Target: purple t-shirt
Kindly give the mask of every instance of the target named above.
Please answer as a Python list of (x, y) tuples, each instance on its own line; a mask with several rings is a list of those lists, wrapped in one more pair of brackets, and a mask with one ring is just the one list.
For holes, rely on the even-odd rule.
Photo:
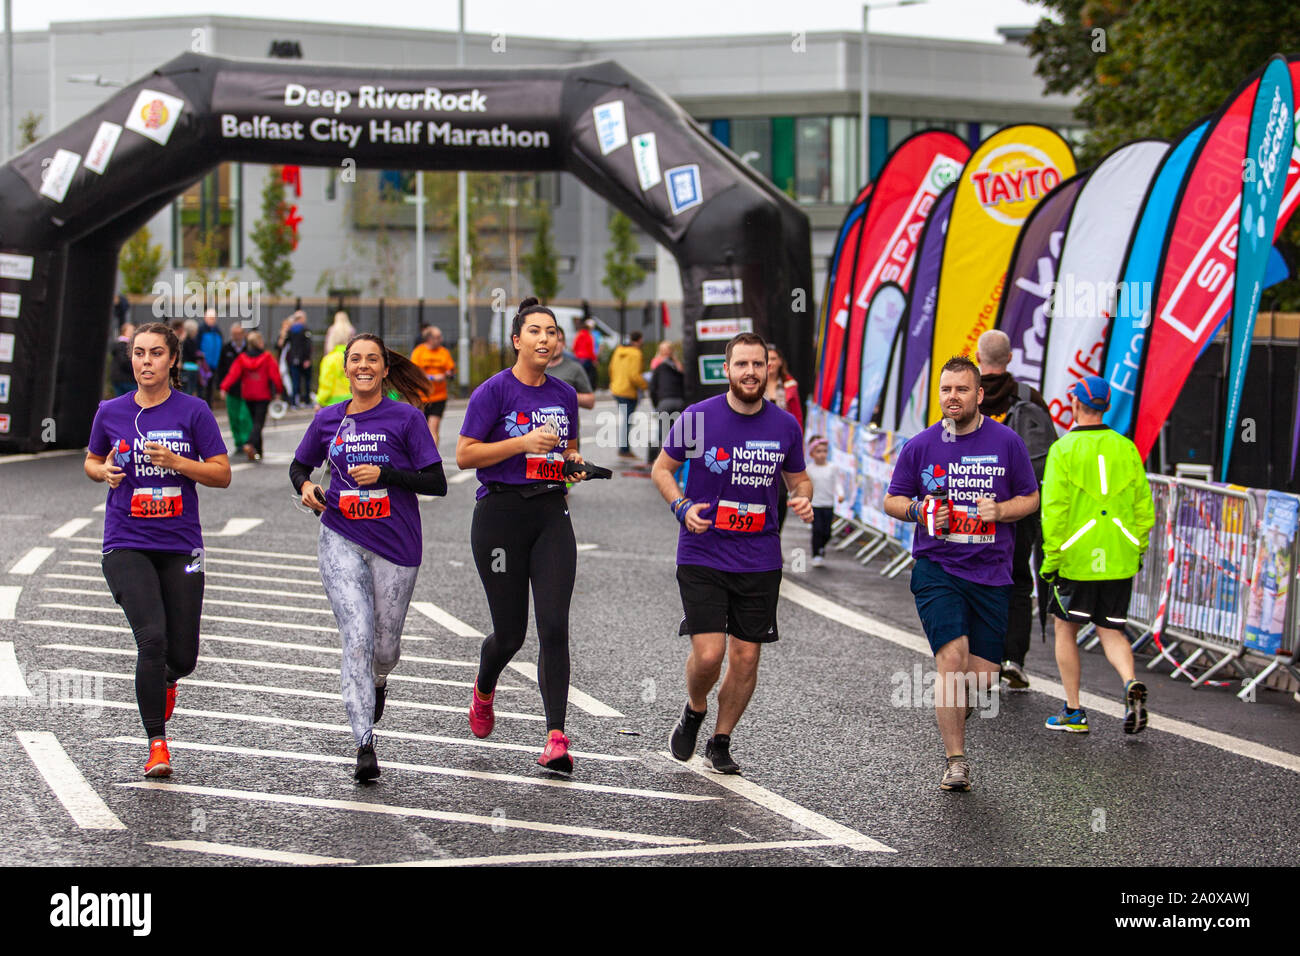
[(460, 434), (487, 443), (493, 443), (520, 436), (549, 422), (558, 434), (559, 441), (549, 454), (541, 455), (518, 454), (491, 466), (477, 469), (477, 477), (480, 483), (476, 497), (482, 499), (488, 492), (487, 483), (522, 484), (561, 480), (564, 455), (571, 437), (576, 435), (579, 421), (576, 390), (571, 385), (548, 375), (540, 386), (530, 386), (523, 383), (507, 368), (488, 379), (475, 389), (469, 400)]
[(417, 496), (407, 489), (385, 486), (381, 481), (369, 486), (359, 486), (347, 470), (361, 464), (387, 465), (399, 470), (416, 471), (442, 461), (422, 413), (411, 405), (384, 398), (372, 410), (348, 415), (349, 401), (323, 407), (312, 420), (294, 455), (298, 461), (315, 469), (328, 458), (330, 486), (326, 494), (326, 510), (321, 519), (325, 526), (394, 564), (410, 567), (420, 566), (422, 555), (422, 532)]
[(1013, 430), (985, 416), (975, 432), (945, 438), (942, 422), (934, 424), (906, 442), (897, 461), (887, 493), (920, 499), (945, 487), (953, 509), (949, 533), (933, 537), (919, 524), (913, 541), (913, 556), (933, 560), (948, 573), (971, 582), (997, 586), (1011, 585), (1015, 524), (982, 522), (977, 516), (975, 500), (989, 496), (1000, 502), (1039, 490), (1024, 442)]
[(780, 472), (799, 473), (806, 470), (800, 426), (790, 414), (765, 400), (759, 412), (748, 416), (731, 409), (725, 393), (687, 407), (670, 431), (662, 450), (677, 461), (692, 459), (684, 495), (697, 503), (706, 502), (713, 506), (700, 514), (714, 525), (702, 534), (690, 533), (683, 523), (679, 535), (677, 558), (678, 565), (699, 565), (730, 572), (755, 572), (777, 570), (783, 566), (777, 513), (778, 483), (784, 480)]
[(165, 401), (148, 409), (136, 404), (134, 391), (100, 404), (92, 425), (88, 451), (123, 469), (123, 479), (116, 489), (109, 489), (106, 500), (103, 550), (133, 549), (191, 553), (203, 547), (195, 481), (169, 469), (162, 469), (149, 463), (144, 449), (145, 441), (157, 441), (183, 457), (201, 460), (228, 453), (214, 416), (204, 401), (173, 389)]

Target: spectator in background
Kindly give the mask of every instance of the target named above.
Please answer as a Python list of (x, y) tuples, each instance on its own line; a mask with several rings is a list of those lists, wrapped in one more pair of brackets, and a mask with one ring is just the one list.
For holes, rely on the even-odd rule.
[(287, 361), (292, 389), (291, 406), (297, 408), (305, 407), (309, 405), (308, 395), (311, 390), (312, 345), (305, 312), (297, 311), (290, 316), (291, 322), (287, 335), (288, 350)]
[[(594, 390), (583, 366), (565, 351), (566, 336), (564, 330), (557, 326), (558, 346), (547, 367), (546, 374), (572, 385), (577, 393), (578, 408), (593, 409), (595, 404)], [(576, 448), (578, 442), (576, 434), (570, 438), (570, 446)]]
[(680, 346), (675, 343), (665, 341), (660, 343), (659, 352), (652, 366), (653, 371), (650, 377), (648, 390), (650, 399), (656, 415), (656, 427), (653, 433), (655, 437), (649, 450), (649, 461), (653, 464), (670, 428), (685, 407), (685, 381), (683, 365), (676, 353)]
[(115, 397), (128, 393), (136, 388), (131, 353), (131, 340), (134, 333), (134, 325), (128, 322), (121, 326), (119, 336), (113, 345), (111, 359), (110, 381)]
[(277, 364), (272, 356), (264, 349), (264, 339), (259, 332), (248, 333), (245, 351), (235, 359), (230, 370), (221, 383), (221, 390), (228, 395), (233, 386), (239, 386), (242, 399), (248, 407), (252, 421), (249, 438), (243, 449), (250, 461), (260, 461), (262, 457), (262, 433), (269, 404), (277, 393), (283, 393), (285, 389)]
[(344, 367), (344, 356), (347, 343), (356, 333), (346, 313), (341, 311), (335, 313), (333, 322), (326, 333), (324, 348), (325, 353), (320, 364), (315, 402), (316, 406), (323, 407), (351, 399), (350, 385)]
[(217, 311), (209, 307), (205, 312), (203, 326), (199, 329), (197, 337), (197, 346), (203, 357), (209, 372), (202, 396), (211, 408), (215, 384), (215, 371), (219, 366), (224, 339), (217, 323)]
[(593, 335), (594, 321), (587, 318), (576, 334), (573, 346), (573, 353), (578, 362), (582, 364), (593, 390), (597, 387), (597, 361), (598, 353)]
[(443, 335), (440, 328), (431, 325), (425, 327), (422, 343), (412, 351), (411, 360), (424, 374), (428, 383), (423, 398), (423, 409), (429, 429), (435, 445), (439, 442), (440, 423), (444, 414), (448, 393), (447, 381), (456, 367), (451, 353), (443, 344)]
[(640, 393), (648, 387), (642, 375), (642, 365), (643, 357), (641, 347), (642, 335), (638, 330), (629, 334), (629, 345), (621, 345), (614, 350), (609, 366), (610, 390), (617, 403), (619, 447), (619, 458), (636, 458), (630, 447), (628, 429), (630, 416), (635, 409)]
[[(772, 345), (767, 345), (768, 372), (765, 396), (769, 402), (792, 415), (797, 423), (802, 434), (803, 420), (799, 402), (797, 382), (789, 375), (784, 358), (779, 349)], [(777, 505), (778, 527), (783, 528), (788, 506), (788, 492), (783, 482), (778, 482), (778, 500)]]
[(188, 395), (199, 396), (201, 352), (197, 344), (198, 323), (195, 319), (173, 320), (172, 328), (180, 341), (181, 351), (181, 373), (183, 390)]
[[(233, 450), (238, 450), (248, 443), (252, 425), (251, 415), (246, 404), (241, 397), (239, 385), (237, 384), (225, 394), (226, 408), (233, 445)], [(240, 321), (236, 320), (230, 325), (230, 338), (222, 347), (214, 377), (218, 391), (238, 356), (243, 353), (245, 345), (245, 331)]]
[(119, 331), (127, 324), (130, 317), (131, 305), (125, 293), (119, 292), (113, 307), (113, 312), (116, 318)]
[(656, 354), (651, 360), (649, 368), (651, 372), (655, 371), (660, 365), (672, 356), (673, 345), (670, 341), (664, 340), (659, 343)]
[(830, 539), (835, 499), (835, 466), (828, 461), (829, 442), (821, 436), (813, 436), (810, 445), (812, 460), (807, 467), (807, 472), (813, 483), (812, 505), (813, 509), (812, 542), (812, 553), (811, 566), (824, 567), (824, 550)]

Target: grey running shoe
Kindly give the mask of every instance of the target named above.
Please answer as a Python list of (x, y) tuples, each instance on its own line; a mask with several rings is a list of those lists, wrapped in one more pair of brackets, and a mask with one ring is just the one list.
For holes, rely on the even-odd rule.
[(1010, 689), (1019, 690), (1029, 689), (1030, 684), (1029, 679), (1022, 666), (1008, 659), (1001, 664), (1001, 678), (1007, 682)]
[(1148, 716), (1146, 707), (1147, 689), (1140, 680), (1134, 679), (1127, 682), (1125, 688), (1125, 711), (1123, 729), (1126, 734), (1138, 734), (1147, 726)]
[(955, 755), (947, 758), (947, 767), (940, 784), (941, 789), (948, 791), (971, 791), (971, 774), (969, 760), (963, 755)]

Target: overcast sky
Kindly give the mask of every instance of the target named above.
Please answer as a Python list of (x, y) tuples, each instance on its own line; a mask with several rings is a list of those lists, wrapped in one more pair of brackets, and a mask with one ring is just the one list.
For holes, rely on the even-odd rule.
[[(465, 0), (467, 30), (570, 39), (595, 39), (861, 29), (862, 3), (846, 0), (638, 0)], [(457, 29), (457, 0), (391, 0), (387, 3), (362, 4), (354, 0), (316, 0), (272, 4), (255, 0), (113, 0), (110, 11), (102, 0), (11, 0), (14, 30), (44, 30), (50, 22), (205, 14), (447, 30)], [(875, 2), (869, 19), (872, 32), (1000, 42), (998, 26), (1031, 26), (1043, 13), (1043, 9), (1023, 0), (927, 0), (922, 5), (891, 8), (888, 2)]]

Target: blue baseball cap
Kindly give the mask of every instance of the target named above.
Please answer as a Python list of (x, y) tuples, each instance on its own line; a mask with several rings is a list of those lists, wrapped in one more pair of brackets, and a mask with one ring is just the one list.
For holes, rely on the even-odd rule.
[(1076, 398), (1083, 404), (1096, 411), (1106, 411), (1110, 404), (1110, 388), (1108, 383), (1104, 378), (1097, 376), (1086, 376), (1075, 383), (1069, 391), (1070, 395)]

